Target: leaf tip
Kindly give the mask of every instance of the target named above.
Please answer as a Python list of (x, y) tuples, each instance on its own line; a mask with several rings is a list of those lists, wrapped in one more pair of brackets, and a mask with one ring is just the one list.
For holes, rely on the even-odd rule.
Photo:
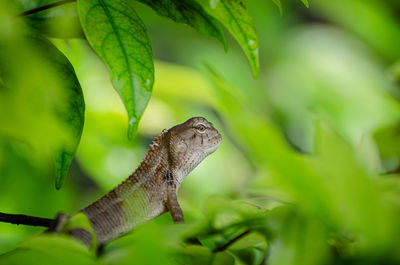
[(258, 68), (254, 70), (253, 71), (253, 76), (254, 78), (258, 78), (259, 76), (259, 68)]
[(135, 117), (131, 117), (129, 120), (128, 129), (128, 139), (131, 140), (133, 139), (136, 134), (138, 129), (139, 119)]
[(221, 43), (223, 47), (225, 53), (229, 52), (228, 51), (228, 46), (225, 38), (224, 37), (222, 41), (221, 39)]
[(259, 73), (259, 48), (258, 39), (257, 37), (253, 39), (249, 39), (246, 44), (247, 46), (247, 50), (245, 50), (246, 53), (248, 58), (253, 72), (253, 76), (256, 77), (258, 77)]
[(55, 187), (58, 191), (61, 188), (67, 176), (74, 156), (74, 152), (70, 152), (64, 149), (56, 151), (55, 156)]
[(281, 16), (283, 16), (283, 11), (282, 4), (280, 0), (272, 0), (278, 8)]
[(64, 181), (64, 177), (59, 174), (57, 174), (55, 185), (56, 190), (60, 190)]
[(60, 190), (64, 182), (66, 176), (68, 172), (68, 167), (66, 164), (66, 156), (63, 150), (60, 153), (56, 154), (55, 167), (56, 165), (55, 172), (55, 188), (58, 190)]
[(260, 67), (259, 63), (258, 48), (255, 53), (256, 55), (251, 63), (252, 72), (255, 79), (256, 78), (259, 76)]

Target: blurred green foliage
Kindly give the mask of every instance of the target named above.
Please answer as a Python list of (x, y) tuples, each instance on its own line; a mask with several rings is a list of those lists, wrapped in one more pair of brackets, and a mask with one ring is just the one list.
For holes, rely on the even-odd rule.
[[(400, 117), (399, 92), (400, 2), (396, 0), (284, 1), (268, 1), (248, 0), (246, 12), (254, 23), (258, 37), (260, 76), (254, 79), (241, 49), (248, 49), (236, 31), (238, 25), (225, 26), (234, 36), (226, 35), (227, 55), (216, 40), (201, 37), (196, 31), (225, 43), (213, 24), (225, 12), (207, 15), (216, 20), (191, 20), (176, 13), (165, 15), (158, 5), (147, 7), (148, 1), (129, 2), (142, 20), (152, 41), (155, 79), (152, 95), (141, 120), (137, 135), (131, 142), (126, 136), (128, 125), (125, 100), (114, 91), (107, 67), (89, 46), (79, 23), (76, 3), (70, 3), (20, 20), (10, 16), (50, 1), (21, 1), (15, 6), (0, 0), (0, 211), (50, 217), (59, 212), (74, 213), (118, 184), (130, 174), (140, 162), (151, 139), (161, 131), (194, 116), (206, 116), (224, 136), (221, 147), (194, 170), (183, 183), (178, 197), (188, 224), (173, 225), (169, 215), (165, 214), (107, 245), (102, 256), (97, 257), (82, 244), (62, 235), (41, 235), (42, 229), (0, 223), (0, 264), (324, 264), (400, 264), (400, 174)], [(85, 122), (80, 142), (67, 179), (61, 190), (54, 190), (55, 166), (52, 155), (76, 139), (64, 119), (60, 119), (60, 106), (65, 109), (70, 85), (49, 60), (50, 51), (44, 52), (26, 37), (32, 26), (49, 40), (71, 63), (78, 79), (85, 97)], [(204, 246), (185, 245), (184, 240), (197, 236)], [(200, 0), (194, 4), (197, 8), (208, 3)]]

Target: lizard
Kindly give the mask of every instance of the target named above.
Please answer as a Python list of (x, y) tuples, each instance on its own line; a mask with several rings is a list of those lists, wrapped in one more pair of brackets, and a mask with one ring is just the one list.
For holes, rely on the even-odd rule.
[[(204, 159), (218, 148), (222, 140), (220, 133), (204, 117), (194, 117), (165, 131), (154, 139), (145, 157), (136, 170), (123, 182), (98, 200), (78, 211), (86, 216), (90, 223), (96, 238), (97, 245), (100, 246), (130, 231), (139, 225), (153, 219), (166, 212), (170, 212), (174, 223), (184, 222), (184, 217), (177, 199), (177, 192), (184, 178)], [(66, 231), (72, 236), (90, 246), (92, 242), (91, 233), (81, 227)], [(53, 231), (60, 231), (70, 217), (63, 214), (59, 214), (56, 228), (49, 229)]]

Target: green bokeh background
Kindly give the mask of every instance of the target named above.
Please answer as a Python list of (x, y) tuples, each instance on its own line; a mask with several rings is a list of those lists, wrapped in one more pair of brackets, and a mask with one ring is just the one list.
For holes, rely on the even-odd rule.
[[(41, 264), (63, 263), (108, 264), (260, 264), (267, 252), (268, 264), (400, 264), (400, 187), (399, 170), (400, 146), (399, 142), (400, 96), (400, 2), (396, 0), (310, 0), (309, 10), (300, 1), (282, 0), (283, 16), (272, 1), (248, 0), (248, 6), (254, 18), (260, 42), (260, 77), (254, 80), (245, 56), (233, 39), (227, 34), (228, 50), (226, 54), (217, 41), (199, 35), (193, 29), (160, 17), (144, 4), (134, 3), (136, 10), (148, 28), (155, 58), (155, 84), (150, 102), (140, 123), (138, 136), (130, 142), (127, 138), (127, 116), (121, 100), (113, 89), (106, 67), (82, 39), (50, 38), (73, 64), (84, 93), (86, 108), (83, 135), (68, 177), (61, 190), (54, 190), (54, 167), (45, 146), (57, 144), (64, 131), (54, 118), (50, 107), (63, 99), (62, 93), (52, 89), (51, 81), (32, 65), (16, 65), (29, 72), (13, 92), (0, 87), (0, 212), (19, 213), (52, 218), (59, 211), (73, 213), (108, 191), (125, 179), (140, 163), (152, 138), (163, 130), (194, 116), (205, 116), (223, 135), (223, 142), (219, 149), (195, 169), (182, 184), (178, 197), (189, 226), (170, 226), (172, 219), (165, 215), (110, 245), (101, 259), (96, 259), (73, 242), (57, 237), (43, 243), (34, 237), (44, 229), (0, 223), (0, 253), (48, 244), (45, 250), (8, 254), (5, 263), (18, 264), (34, 260)], [(207, 247), (230, 237), (229, 230), (211, 237), (207, 229), (189, 225), (206, 220), (215, 231), (239, 220), (248, 221), (255, 216), (262, 219), (261, 228), (226, 251), (217, 254), (210, 260), (210, 252), (205, 248), (195, 246), (184, 249), (170, 238), (186, 231), (202, 231)], [(76, 33), (72, 22), (68, 20), (48, 28), (49, 32), (62, 31)], [(15, 41), (7, 25), (0, 20), (1, 42)], [(9, 53), (10, 61), (24, 61), (26, 56)], [(52, 248), (65, 250), (54, 256), (60, 260), (51, 259)], [(60, 10), (67, 13), (76, 6), (72, 3)], [(263, 214), (253, 212), (253, 205), (266, 210)], [(22, 138), (35, 143), (34, 147), (28, 146)], [(24, 84), (29, 84), (30, 89), (23, 90)], [(242, 204), (250, 209), (240, 211)], [(30, 1), (22, 1), (27, 9)]]

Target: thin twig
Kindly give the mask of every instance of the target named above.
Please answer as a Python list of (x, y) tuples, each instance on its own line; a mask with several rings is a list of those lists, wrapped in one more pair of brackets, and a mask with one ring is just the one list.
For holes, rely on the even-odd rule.
[(49, 227), (56, 221), (53, 219), (43, 218), (30, 216), (19, 214), (9, 214), (1, 213), (0, 211), (0, 222), (5, 222), (20, 225), (20, 224), (34, 226), (38, 226)]
[(50, 8), (62, 5), (68, 3), (77, 1), (75, 0), (63, 0), (61, 1), (60, 1), (49, 4), (35, 8), (25, 11), (17, 15), (18, 17), (25, 16), (42, 11)]
[(221, 246), (217, 247), (212, 251), (213, 253), (220, 252), (225, 250), (234, 243), (238, 240), (245, 236), (246, 235), (250, 233), (250, 230), (246, 230), (246, 231), (242, 233), (230, 240), (228, 242)]

